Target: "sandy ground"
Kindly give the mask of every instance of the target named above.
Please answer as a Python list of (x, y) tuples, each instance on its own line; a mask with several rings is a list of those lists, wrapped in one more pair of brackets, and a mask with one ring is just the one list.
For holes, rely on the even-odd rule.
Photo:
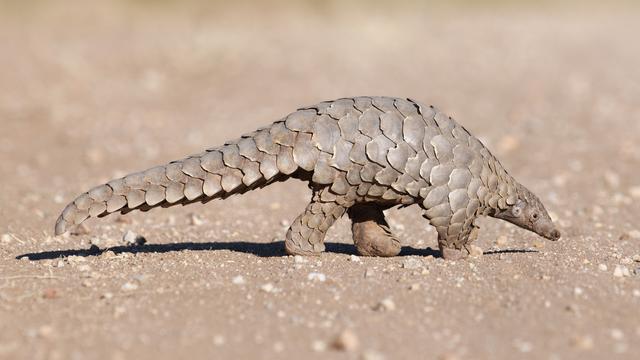
[[(0, 358), (74, 359), (228, 358), (449, 359), (637, 359), (640, 355), (640, 79), (640, 12), (633, 8), (583, 10), (576, 8), (436, 9), (400, 5), (275, 8), (157, 5), (127, 5), (118, 1), (89, 7), (71, 3), (26, 8), (10, 1), (0, 15)], [(282, 240), (288, 223), (303, 209), (310, 194), (303, 183), (292, 181), (223, 201), (89, 220), (86, 234), (53, 238), (53, 223), (64, 205), (80, 192), (117, 176), (196, 153), (277, 119), (300, 106), (338, 97), (362, 95), (406, 96), (441, 107), (483, 140), (519, 180), (539, 194), (556, 219), (565, 237), (553, 244), (498, 220), (485, 219), (478, 243), (486, 254), (467, 261), (445, 262), (438, 256), (435, 233), (414, 208), (389, 211), (390, 223), (406, 247), (396, 258), (355, 257), (348, 223), (343, 219), (328, 233), (328, 251), (315, 259), (284, 256)], [(146, 237), (147, 245), (127, 248), (121, 238), (128, 229)]]

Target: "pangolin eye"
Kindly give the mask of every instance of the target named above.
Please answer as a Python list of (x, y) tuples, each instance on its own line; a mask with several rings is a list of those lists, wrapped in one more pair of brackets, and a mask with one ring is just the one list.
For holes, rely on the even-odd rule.
[(535, 221), (536, 219), (537, 221), (539, 217), (538, 213), (533, 213), (532, 215), (532, 219)]

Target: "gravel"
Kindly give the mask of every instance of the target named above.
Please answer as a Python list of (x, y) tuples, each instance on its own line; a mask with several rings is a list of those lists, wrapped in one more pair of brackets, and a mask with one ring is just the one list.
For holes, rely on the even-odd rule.
[(314, 340), (311, 345), (312, 350), (316, 352), (323, 352), (327, 350), (327, 346), (328, 347), (326, 342), (319, 340)]
[(636, 240), (640, 239), (640, 230), (632, 230), (628, 232), (629, 237)]
[(377, 351), (373, 350), (366, 350), (362, 353), (361, 358), (363, 360), (384, 360), (386, 359), (385, 355)]
[(133, 291), (138, 289), (139, 287), (140, 286), (136, 283), (132, 282), (126, 282), (121, 286), (121, 290), (126, 291)]
[(356, 334), (351, 330), (347, 329), (340, 332), (336, 337), (332, 343), (333, 348), (337, 350), (342, 351), (352, 352), (357, 350), (359, 346), (359, 340)]
[(628, 267), (621, 265), (616, 265), (613, 274), (616, 277), (627, 277), (631, 276), (630, 272), (628, 268)]
[(308, 274), (307, 279), (311, 281), (325, 282), (326, 280), (326, 275), (322, 273), (314, 272), (312, 272)]
[(402, 262), (402, 267), (406, 269), (416, 269), (421, 268), (423, 265), (423, 261), (417, 258), (411, 257), (406, 259)]
[(131, 246), (140, 246), (145, 244), (146, 243), (146, 239), (142, 236), (130, 230), (127, 230), (123, 236), (123, 241), (126, 245)]
[(608, 270), (608, 268), (606, 264), (599, 264), (598, 267), (599, 270), (604, 272)]
[(233, 276), (232, 282), (233, 284), (238, 285), (242, 285), (246, 284), (246, 281), (243, 276), (239, 275), (234, 277)]
[(205, 222), (203, 218), (199, 215), (194, 213), (192, 213), (188, 215), (189, 220), (189, 224), (193, 226), (200, 226), (204, 224)]
[(276, 290), (275, 286), (271, 283), (265, 283), (267, 284), (263, 284), (260, 288), (260, 290), (267, 293), (271, 293), (276, 291)]
[(387, 297), (374, 306), (374, 310), (379, 311), (392, 311), (396, 310), (396, 305), (392, 298), (388, 297)]

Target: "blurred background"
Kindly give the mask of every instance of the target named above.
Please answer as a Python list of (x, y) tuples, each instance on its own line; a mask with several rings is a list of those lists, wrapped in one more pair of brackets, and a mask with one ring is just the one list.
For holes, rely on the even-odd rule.
[[(12, 133), (11, 139), (3, 139), (2, 150), (27, 164), (78, 163), (79, 179), (98, 170), (117, 167), (126, 158), (134, 167), (167, 159), (164, 154), (181, 154), (186, 150), (196, 152), (278, 118), (300, 106), (334, 98), (366, 94), (408, 97), (435, 105), (457, 118), (493, 148), (523, 146), (519, 155), (539, 164), (561, 151), (565, 161), (606, 161), (616, 168), (630, 157), (639, 158), (632, 130), (638, 130), (637, 96), (639, 76), (636, 67), (640, 49), (635, 39), (638, 10), (635, 1), (606, 2), (590, 1), (275, 1), (93, 1), (4, 1), (0, 2), (0, 67), (0, 113), (4, 134)], [(604, 151), (596, 151), (586, 160), (576, 154), (593, 146), (587, 137), (613, 133), (621, 130), (626, 137), (612, 144), (619, 156), (613, 163)], [(549, 179), (554, 173), (538, 166), (526, 166), (524, 170)], [(38, 138), (38, 145), (19, 152), (19, 145)], [(3, 172), (10, 173), (15, 164), (3, 161)], [(48, 174), (54, 179), (65, 176), (63, 170)], [(551, 146), (571, 142), (571, 147)], [(517, 158), (510, 168), (522, 163)]]
[[(640, 4), (636, 1), (550, 1), (465, 0), (443, 1), (277, 1), (119, 0), (105, 1), (41, 0), (0, 0), (0, 229), (3, 234), (0, 293), (0, 358), (119, 358), (176, 355), (189, 346), (194, 353), (262, 357), (294, 356), (408, 358), (427, 351), (445, 359), (468, 358), (541, 358), (602, 357), (612, 353), (633, 359), (640, 342), (640, 274), (632, 255), (639, 254), (640, 176)], [(233, 274), (221, 268), (202, 269), (191, 251), (148, 255), (111, 264), (101, 257), (87, 260), (96, 273), (87, 287), (74, 265), (59, 270), (57, 255), (40, 255), (41, 261), (17, 261), (20, 255), (74, 249), (116, 246), (125, 228), (135, 228), (155, 243), (246, 241), (265, 243), (284, 234), (284, 224), (302, 210), (309, 195), (303, 183), (280, 184), (221, 203), (130, 215), (133, 224), (108, 218), (90, 223), (91, 234), (52, 239), (53, 224), (61, 208), (78, 193), (115, 177), (197, 153), (278, 119), (297, 108), (330, 99), (359, 95), (405, 96), (441, 108), (481, 139), (514, 175), (542, 197), (566, 236), (542, 258), (515, 254), (519, 266), (490, 257), (480, 268), (488, 280), (463, 292), (454, 281), (471, 271), (431, 265), (432, 276), (416, 275), (435, 285), (417, 299), (396, 302), (402, 310), (385, 315), (323, 309), (321, 305), (308, 305), (315, 313), (338, 311), (329, 326), (307, 327), (300, 321), (278, 326), (280, 314), (265, 310), (259, 296), (226, 289), (220, 297), (203, 290), (205, 280), (223, 287)], [(405, 245), (435, 248), (435, 234), (414, 210), (391, 211), (390, 218)], [(496, 221), (487, 221), (479, 242), (485, 249), (543, 247), (532, 236)], [(343, 327), (354, 328), (364, 351), (328, 353), (313, 339), (328, 340)], [(143, 286), (183, 291), (169, 300), (156, 292), (120, 298), (121, 285), (139, 273), (156, 274)], [(357, 292), (343, 294), (346, 303), (362, 303), (365, 293), (383, 296), (403, 284), (394, 274), (393, 279)], [(289, 267), (277, 257), (247, 270), (257, 286), (279, 277), (265, 268)], [(240, 264), (256, 260), (242, 253), (199, 252), (214, 267), (227, 260)], [(419, 305), (428, 298), (435, 309), (456, 299), (476, 299), (457, 304), (456, 315), (437, 317)], [(349, 243), (349, 225), (342, 221), (328, 240)], [(512, 289), (522, 295), (494, 309), (491, 304)], [(226, 317), (225, 308), (237, 315), (248, 311), (244, 306), (256, 307), (253, 320)], [(62, 295), (57, 303), (46, 302), (41, 294), (52, 288)], [(206, 231), (193, 229), (193, 211), (206, 220)], [(403, 260), (369, 260), (381, 268), (395, 264), (398, 272)], [(56, 280), (33, 280), (33, 273), (61, 277)], [(309, 314), (296, 307), (285, 311), (303, 318)], [(304, 302), (281, 294), (281, 304)], [(246, 344), (245, 348), (217, 346), (221, 343)], [(406, 347), (396, 347), (397, 339), (387, 333), (403, 338)], [(475, 337), (490, 328), (489, 340)], [(178, 264), (168, 273), (163, 270), (166, 263)], [(629, 270), (613, 277), (618, 265)], [(484, 320), (475, 320), (477, 313), (487, 310)], [(322, 258), (326, 265), (341, 258)], [(147, 315), (145, 305), (157, 310)], [(153, 316), (165, 313), (164, 322)], [(297, 339), (294, 345), (280, 339)]]

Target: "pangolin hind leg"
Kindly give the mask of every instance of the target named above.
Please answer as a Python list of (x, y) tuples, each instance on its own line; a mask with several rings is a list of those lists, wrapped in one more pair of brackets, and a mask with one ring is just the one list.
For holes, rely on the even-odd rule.
[(352, 222), (352, 230), (354, 243), (359, 254), (365, 256), (376, 256), (389, 257), (399, 255), (401, 248), (401, 243), (391, 233), (384, 216), (383, 209), (379, 206), (375, 204), (358, 204), (348, 209), (348, 215)]
[(314, 191), (312, 201), (307, 206), (303, 213), (296, 218), (287, 232), (285, 242), (285, 249), (288, 254), (293, 255), (317, 255), (325, 250), (324, 239), (328, 230), (334, 223), (338, 219), (343, 215), (351, 204), (344, 196), (337, 196), (331, 192), (329, 188), (323, 188), (318, 190)]

